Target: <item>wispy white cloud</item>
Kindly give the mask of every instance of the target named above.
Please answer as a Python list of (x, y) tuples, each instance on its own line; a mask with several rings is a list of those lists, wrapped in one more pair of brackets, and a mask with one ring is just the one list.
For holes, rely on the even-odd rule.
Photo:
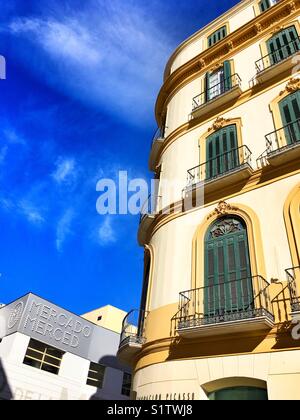
[(137, 2), (130, 0), (124, 2), (113, 0), (109, 2), (102, 0), (91, 0), (81, 13), (72, 14), (58, 13), (47, 17), (17, 18), (10, 23), (8, 29), (13, 35), (22, 37), (30, 41), (46, 54), (50, 60), (50, 64), (47, 69), (38, 67), (38, 60), (29, 60), (27, 65), (39, 72), (44, 71), (48, 72), (46, 79), (52, 84), (73, 96), (91, 105), (101, 106), (121, 117), (129, 118), (136, 123), (141, 118), (152, 118), (152, 110), (156, 92), (161, 82), (161, 76), (164, 64), (172, 48), (171, 43), (159, 24), (154, 21)]
[(56, 248), (58, 252), (62, 252), (64, 243), (67, 239), (67, 237), (73, 234), (71, 227), (74, 219), (75, 217), (75, 212), (73, 208), (70, 208), (65, 211), (63, 215), (60, 219), (57, 224), (56, 233)]
[(98, 241), (101, 246), (105, 246), (116, 242), (117, 238), (115, 230), (113, 229), (111, 217), (107, 216), (100, 227), (98, 233)]
[(42, 214), (40, 210), (32, 203), (26, 200), (21, 200), (17, 205), (17, 210), (24, 215), (28, 222), (30, 222), (30, 223), (38, 226), (42, 225), (45, 221), (45, 219)]
[(66, 183), (68, 184), (72, 182), (76, 179), (77, 174), (76, 169), (76, 163), (75, 159), (71, 158), (64, 158), (60, 157), (57, 161), (56, 164), (56, 168), (55, 170), (52, 174), (52, 178), (59, 184)]

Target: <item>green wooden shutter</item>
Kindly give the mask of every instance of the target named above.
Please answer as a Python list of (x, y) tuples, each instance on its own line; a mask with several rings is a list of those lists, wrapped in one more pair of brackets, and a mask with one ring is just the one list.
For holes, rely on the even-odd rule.
[(279, 104), (280, 111), (285, 133), (285, 136), (287, 144), (292, 144), (296, 142), (300, 141), (300, 126), (299, 122), (300, 118), (300, 91), (298, 91), (292, 94), (291, 94), (282, 100)]
[(217, 43), (227, 36), (227, 27), (225, 26), (216, 31), (211, 35), (208, 38), (208, 46), (210, 47)]
[(273, 65), (287, 58), (295, 53), (300, 50), (300, 43), (298, 34), (294, 25), (288, 28), (281, 31), (274, 36), (267, 42), (267, 46), (270, 57), (270, 64)]
[(260, 11), (263, 12), (269, 8), (270, 8), (271, 5), (270, 4), (269, 0), (263, 0), (259, 3)]
[(232, 77), (231, 70), (231, 65), (230, 61), (225, 61), (224, 64), (224, 73), (225, 87), (225, 91), (230, 90), (232, 87), (232, 82), (231, 75)]
[(238, 145), (236, 125), (227, 126), (208, 137), (206, 141), (206, 180), (210, 179), (223, 174), (235, 168), (239, 165), (239, 160)]
[(204, 310), (207, 317), (220, 315), (226, 313), (231, 313), (248, 310), (251, 306), (253, 302), (253, 290), (247, 232), (245, 223), (240, 219), (229, 216), (219, 220), (212, 225), (207, 234), (205, 240), (205, 288), (204, 297), (205, 301)]

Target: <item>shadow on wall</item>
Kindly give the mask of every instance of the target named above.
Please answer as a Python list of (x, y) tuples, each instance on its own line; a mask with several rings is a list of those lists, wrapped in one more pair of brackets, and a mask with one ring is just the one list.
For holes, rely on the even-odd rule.
[(0, 400), (11, 400), (13, 399), (13, 395), (9, 384), (7, 378), (4, 368), (0, 358)]
[[(121, 365), (116, 356), (110, 355), (106, 355), (101, 358), (98, 363), (106, 367), (115, 369), (119, 370), (123, 372), (131, 372), (130, 368), (123, 365)], [(91, 396), (90, 400), (103, 400), (103, 389), (97, 389), (96, 393)], [(116, 389), (116, 394), (118, 393)]]

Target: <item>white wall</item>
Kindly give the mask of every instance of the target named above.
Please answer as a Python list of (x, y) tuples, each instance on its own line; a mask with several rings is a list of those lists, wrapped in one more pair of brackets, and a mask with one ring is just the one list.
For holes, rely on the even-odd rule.
[(77, 356), (67, 353), (63, 357), (60, 370), (59, 375), (55, 375), (23, 364), (24, 357), (30, 340), (30, 338), (20, 333), (17, 333), (4, 338), (0, 344), (0, 399), (31, 400), (88, 400), (92, 398), (111, 400), (125, 400), (129, 398), (121, 395), (122, 384), (123, 380), (123, 372), (119, 370), (108, 367), (106, 369), (103, 389), (98, 390), (94, 387), (86, 385), (90, 362)]

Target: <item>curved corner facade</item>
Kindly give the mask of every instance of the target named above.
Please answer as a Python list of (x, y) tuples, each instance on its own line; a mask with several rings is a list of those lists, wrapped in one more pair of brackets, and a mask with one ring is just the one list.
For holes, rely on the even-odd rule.
[(142, 216), (138, 240), (145, 248), (144, 286), (141, 307), (134, 326), (130, 323), (124, 324), (124, 334), (119, 356), (133, 365), (135, 371), (133, 393), (140, 400), (245, 399), (300, 399), (300, 338), (298, 324), (300, 316), (300, 86), (298, 66), (300, 47), (300, 1), (245, 0), (193, 36), (179, 47), (168, 63), (164, 83), (157, 101), (157, 115), (160, 126), (159, 133), (154, 139), (149, 164), (159, 182), (154, 211)]

